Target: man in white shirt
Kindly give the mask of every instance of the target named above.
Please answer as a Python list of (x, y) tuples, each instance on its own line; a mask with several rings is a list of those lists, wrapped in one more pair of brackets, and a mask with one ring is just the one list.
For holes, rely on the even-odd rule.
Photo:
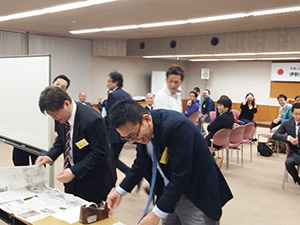
[(178, 89), (183, 81), (184, 79), (184, 72), (182, 68), (176, 65), (174, 65), (167, 70), (166, 75), (166, 85), (161, 89), (159, 91), (155, 96), (154, 103), (154, 109), (168, 109), (177, 111), (181, 113), (182, 113), (182, 109), (181, 94)]

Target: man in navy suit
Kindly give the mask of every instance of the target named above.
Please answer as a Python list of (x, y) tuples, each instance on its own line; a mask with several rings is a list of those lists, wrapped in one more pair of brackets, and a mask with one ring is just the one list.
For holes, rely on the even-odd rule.
[[(112, 107), (110, 122), (113, 128), (114, 126), (122, 137), (126, 138), (131, 142), (137, 142), (137, 156), (132, 167), (125, 178), (117, 188), (112, 190), (108, 196), (107, 203), (111, 214), (118, 205), (122, 197), (125, 193), (130, 192), (143, 176), (151, 171), (152, 166), (157, 166), (156, 174), (155, 191), (157, 198), (156, 204), (151, 212), (147, 213), (139, 224), (155, 225), (159, 223), (160, 218), (163, 218), (163, 225), (186, 224), (218, 224), (222, 211), (222, 206), (233, 197), (231, 192), (222, 174), (218, 168), (208, 148), (206, 143), (199, 130), (187, 117), (173, 110), (154, 110), (149, 112), (137, 103), (131, 100), (125, 100)], [(158, 163), (152, 165), (152, 161), (156, 162), (156, 158)]]
[(131, 98), (130, 94), (129, 94), (122, 89), (123, 85), (123, 75), (117, 72), (112, 72), (111, 74), (110, 72), (107, 82), (107, 86), (110, 92), (108, 96), (107, 103), (107, 117), (105, 117), (107, 125), (108, 125), (108, 132), (107, 134), (109, 143), (111, 147), (114, 157), (116, 163), (116, 167), (120, 170), (125, 174), (129, 171), (129, 167), (118, 159), (121, 151), (126, 141), (122, 140), (121, 139), (119, 134), (114, 128), (110, 127), (108, 122), (110, 115), (110, 110), (113, 104), (120, 100), (131, 99)]
[(50, 116), (55, 120), (59, 122), (57, 129), (58, 136), (55, 141), (52, 148), (48, 151), (46, 156), (39, 156), (35, 163), (39, 165), (51, 164), (62, 154), (64, 154), (64, 168), (57, 176), (57, 180), (64, 183), (66, 193), (70, 193), (80, 197), (88, 201), (94, 202), (98, 204), (105, 199), (110, 190), (114, 186), (116, 179), (116, 173), (112, 154), (107, 143), (106, 128), (104, 121), (101, 117), (98, 112), (91, 108), (83, 105), (72, 100), (66, 92), (57, 87), (48, 87), (41, 93), (39, 101), (39, 106), (42, 113), (46, 112)]
[(300, 185), (300, 180), (296, 166), (300, 164), (300, 147), (299, 143), (300, 139), (300, 103), (295, 103), (292, 107), (292, 114), (293, 118), (286, 120), (282, 123), (274, 134), (272, 138), (276, 140), (280, 140), (288, 143), (288, 144), (290, 148), (290, 153), (287, 158), (285, 164), (287, 170), (293, 178), (294, 182)]

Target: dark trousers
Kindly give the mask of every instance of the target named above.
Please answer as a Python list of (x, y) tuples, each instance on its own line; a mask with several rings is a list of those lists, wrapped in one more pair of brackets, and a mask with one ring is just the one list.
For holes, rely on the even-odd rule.
[(22, 150), (15, 147), (14, 146), (13, 153), (13, 157), (12, 159), (15, 166), (25, 166), (30, 165), (30, 160), (31, 158), (31, 163), (32, 165), (35, 164), (35, 160), (37, 159), (38, 155), (33, 154)]
[(127, 173), (130, 169), (129, 167), (118, 159), (119, 157), (119, 155), (125, 143), (126, 142), (122, 142), (120, 143), (115, 143), (111, 144), (111, 149), (114, 156), (114, 159), (116, 163), (116, 167), (126, 175)]
[(276, 124), (272, 122), (270, 127), (270, 131), (271, 130), (275, 127), (281, 124), (283, 122), (280, 121)]
[(300, 180), (296, 166), (300, 164), (300, 154), (298, 153), (293, 153), (287, 157), (285, 164), (286, 168), (289, 173), (293, 178), (294, 182), (298, 182), (300, 185)]

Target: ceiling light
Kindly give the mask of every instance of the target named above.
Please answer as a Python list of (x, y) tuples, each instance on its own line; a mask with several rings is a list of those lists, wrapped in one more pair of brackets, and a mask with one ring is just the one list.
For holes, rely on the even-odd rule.
[(224, 20), (243, 18), (253, 16), (260, 16), (273, 14), (280, 13), (284, 13), (300, 11), (300, 5), (295, 7), (283, 8), (260, 11), (256, 11), (247, 13), (240, 13), (225, 15), (207, 17), (197, 18), (185, 20), (171, 21), (152, 23), (135, 25), (121, 26), (116, 27), (98, 28), (89, 29), (81, 30), (77, 30), (69, 31), (70, 33), (75, 34), (89, 33), (96, 32), (111, 31), (122, 30), (133, 29), (150, 28), (157, 27), (170, 26), (187, 24), (192, 23), (199, 23), (215, 21)]
[(44, 9), (36, 10), (25, 12), (3, 16), (0, 17), (0, 22), (17, 19), (42, 15), (50, 13), (62, 12), (63, 11), (69, 10), (86, 7), (94, 5), (101, 4), (109, 2), (116, 1), (117, 0), (86, 0), (88, 1), (83, 1), (72, 3), (56, 6), (45, 8)]
[(269, 15), (273, 14), (284, 13), (300, 11), (300, 6), (296, 6), (298, 7), (292, 7), (276, 9), (268, 10), (258, 11), (247, 13), (251, 16), (256, 16)]

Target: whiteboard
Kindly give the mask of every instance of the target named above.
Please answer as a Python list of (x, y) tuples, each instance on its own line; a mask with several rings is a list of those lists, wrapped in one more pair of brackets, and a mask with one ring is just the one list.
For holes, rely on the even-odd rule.
[(152, 71), (151, 80), (151, 93), (155, 94), (153, 95), (157, 94), (157, 93), (166, 83), (166, 72), (164, 71)]
[(50, 84), (50, 55), (45, 56), (29, 56), (7, 57), (0, 57), (0, 91), (1, 95), (0, 126), (0, 136), (8, 138), (12, 141), (44, 150), (48, 150), (49, 134), (49, 117), (41, 113), (38, 105), (40, 93)]

